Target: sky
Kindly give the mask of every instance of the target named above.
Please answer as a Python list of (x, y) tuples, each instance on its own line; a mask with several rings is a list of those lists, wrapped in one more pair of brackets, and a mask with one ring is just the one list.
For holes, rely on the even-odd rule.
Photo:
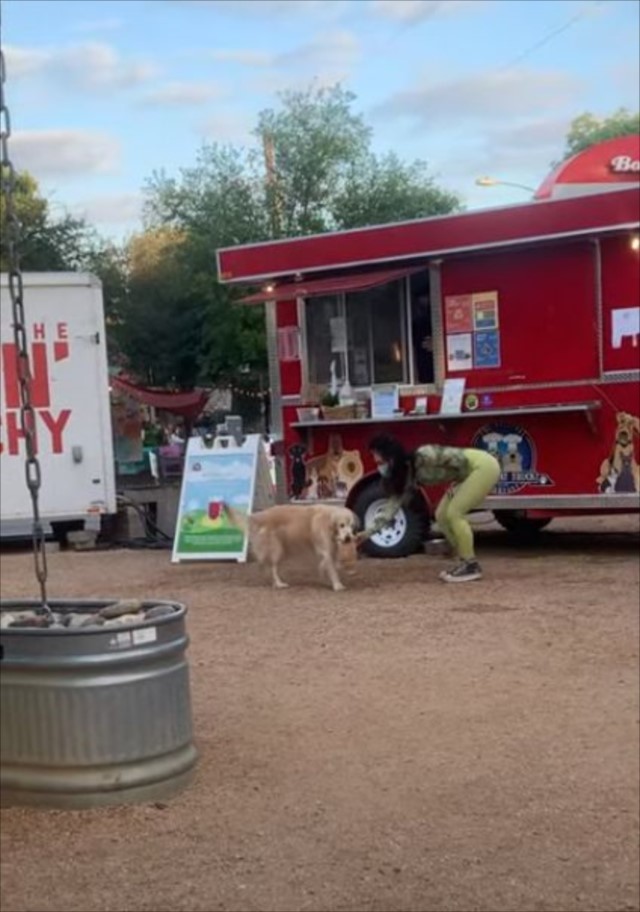
[[(203, 141), (250, 145), (258, 111), (278, 105), (279, 91), (339, 82), (357, 95), (355, 106), (373, 129), (373, 148), (379, 154), (393, 149), (404, 159), (425, 159), (438, 185), (458, 193), (467, 209), (523, 202), (540, 183), (562, 153), (570, 120), (586, 110), (603, 117), (622, 106), (639, 110), (639, 0), (0, 0), (7, 74), (6, 91), (13, 133), (9, 150), (16, 167), (32, 172), (56, 212), (86, 216), (105, 235), (120, 239), (139, 228), (144, 183), (157, 170), (172, 176), (193, 165)], [(486, 175), (523, 186), (478, 187), (475, 178)]]

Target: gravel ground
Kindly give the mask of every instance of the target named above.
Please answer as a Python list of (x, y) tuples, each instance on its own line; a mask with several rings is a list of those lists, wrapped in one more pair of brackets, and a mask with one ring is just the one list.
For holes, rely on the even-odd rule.
[[(436, 579), (443, 558), (419, 556), (399, 561), (360, 560), (344, 594), (321, 588), (307, 567), (292, 567), (286, 577), (295, 585), (288, 591), (271, 592), (255, 565), (170, 564), (166, 551), (119, 551), (53, 554), (49, 559), (52, 597), (172, 597), (188, 604), (194, 724), (201, 757), (192, 786), (167, 803), (78, 812), (9, 809), (1, 811), (1, 912), (267, 912), (278, 911), (354, 912), (507, 912), (613, 912), (639, 909), (638, 872), (638, 519), (619, 518), (556, 523), (532, 546), (517, 546), (488, 526), (478, 538), (487, 578), (470, 586), (445, 586)], [(31, 554), (6, 551), (0, 565), (3, 598), (35, 594)]]

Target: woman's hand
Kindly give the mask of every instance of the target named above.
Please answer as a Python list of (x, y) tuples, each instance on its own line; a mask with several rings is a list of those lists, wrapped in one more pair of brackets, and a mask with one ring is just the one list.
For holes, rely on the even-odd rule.
[(360, 548), (368, 538), (366, 531), (361, 531), (356, 534), (355, 538), (356, 548)]

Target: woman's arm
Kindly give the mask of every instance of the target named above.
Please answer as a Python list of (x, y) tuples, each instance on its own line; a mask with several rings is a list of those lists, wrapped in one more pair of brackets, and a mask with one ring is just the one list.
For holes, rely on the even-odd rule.
[(410, 497), (410, 492), (400, 495), (396, 495), (389, 498), (386, 502), (384, 507), (370, 527), (357, 534), (357, 540), (358, 544), (362, 543), (391, 523), (397, 512)]

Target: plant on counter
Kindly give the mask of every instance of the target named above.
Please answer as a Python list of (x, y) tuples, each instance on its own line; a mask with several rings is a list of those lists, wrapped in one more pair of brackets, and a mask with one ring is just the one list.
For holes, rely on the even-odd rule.
[(340, 404), (339, 396), (328, 390), (321, 396), (320, 403), (322, 407), (328, 408), (335, 407)]

